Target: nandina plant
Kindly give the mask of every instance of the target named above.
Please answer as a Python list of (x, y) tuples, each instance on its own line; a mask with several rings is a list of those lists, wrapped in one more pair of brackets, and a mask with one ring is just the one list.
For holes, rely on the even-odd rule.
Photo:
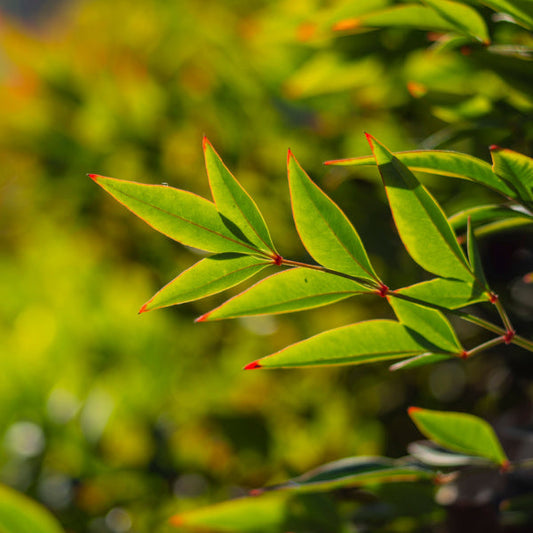
[[(491, 146), (492, 165), (474, 157), (452, 151), (413, 151), (394, 154), (371, 135), (366, 135), (373, 155), (326, 162), (330, 165), (375, 165), (380, 173), (398, 233), (408, 254), (434, 278), (404, 287), (390, 287), (372, 265), (358, 233), (342, 210), (312, 181), (289, 150), (287, 161), (288, 177), (293, 217), (300, 239), (314, 262), (304, 263), (283, 256), (273, 243), (266, 222), (256, 204), (231, 173), (205, 137), (203, 147), (213, 201), (169, 186), (142, 184), (94, 175), (89, 176), (108, 193), (158, 231), (179, 242), (211, 253), (166, 285), (139, 309), (141, 313), (202, 298), (228, 289), (270, 268), (277, 270), (196, 320), (200, 322), (247, 316), (286, 313), (322, 306), (362, 294), (371, 294), (388, 301), (397, 318), (364, 321), (329, 330), (248, 363), (245, 370), (333, 365), (349, 365), (396, 360), (390, 370), (411, 368), (453, 358), (467, 359), (495, 346), (512, 344), (533, 352), (533, 343), (516, 332), (502, 303), (485, 278), (475, 234), (533, 223), (533, 158), (496, 146)], [(490, 424), (472, 415), (411, 407), (408, 413), (422, 434), (431, 440), (410, 445), (408, 456), (395, 460), (382, 457), (354, 457), (330, 463), (281, 485), (253, 490), (249, 497), (172, 517), (173, 525), (247, 531), (274, 530), (299, 524), (290, 511), (292, 498), (310, 498), (310, 494), (369, 485), (433, 480), (444, 486), (455, 486), (479, 468), (509, 480), (531, 463), (508, 457)], [(435, 199), (409, 169), (469, 180), (496, 191), (502, 198), (502, 204), (478, 205), (448, 217)], [(493, 338), (477, 346), (464, 346), (446, 315), (452, 315), (493, 333)], [(500, 319), (495, 323), (460, 309), (476, 304), (494, 306)], [(510, 496), (495, 483), (491, 495), (490, 504)]]

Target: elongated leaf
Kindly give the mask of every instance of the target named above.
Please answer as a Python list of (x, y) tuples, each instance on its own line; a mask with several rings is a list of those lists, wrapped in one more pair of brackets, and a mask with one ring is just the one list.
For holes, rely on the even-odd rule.
[(512, 218), (504, 219), (491, 223), (479, 226), (475, 229), (475, 233), (476, 237), (480, 237), (497, 233), (511, 230), (525, 226), (529, 226), (533, 223), (533, 219), (530, 217), (514, 217)]
[(421, 354), (428, 351), (428, 343), (422, 339), (413, 337), (403, 325), (396, 321), (384, 320), (372, 320), (330, 330), (287, 347), (280, 351), (249, 364), (246, 369), (261, 368), (299, 367), (311, 366), (357, 364), (376, 362)]
[(27, 497), (4, 485), (0, 485), (0, 533), (64, 533), (64, 531), (54, 517), (43, 507)]
[(485, 458), (502, 466), (507, 463), (507, 458), (491, 426), (483, 420), (470, 414), (454, 412), (434, 411), (412, 406), (409, 410), (409, 415), (423, 434), (441, 446), (458, 452)]
[[(455, 17), (445, 16), (430, 7), (417, 4), (404, 4), (340, 21), (332, 28), (337, 31), (352, 31), (367, 27), (379, 28), (386, 27), (396, 27), (443, 32), (459, 32), (470, 36), (482, 42), (489, 42), (485, 27), (472, 14), (472, 9), (456, 2), (446, 2), (446, 12), (448, 13), (454, 8), (457, 12), (457, 16), (462, 17), (465, 23), (462, 28), (458, 27)], [(468, 29), (465, 31), (465, 24)]]
[(485, 465), (490, 462), (483, 458), (475, 456), (462, 454), (451, 451), (441, 447), (430, 441), (416, 441), (409, 444), (407, 448), (409, 453), (416, 459), (425, 464), (438, 467), (454, 467), (472, 465)]
[(327, 491), (343, 488), (379, 483), (385, 483), (405, 481), (416, 481), (422, 479), (431, 479), (436, 475), (434, 471), (409, 464), (401, 460), (395, 460), (383, 457), (360, 456), (346, 458), (323, 465), (287, 482), (264, 489), (254, 490), (254, 493), (260, 493), (264, 491), (281, 490), (302, 492)]
[(159, 185), (149, 185), (94, 175), (90, 175), (93, 180), (122, 204), (158, 231), (177, 241), (189, 246), (212, 252), (224, 252), (251, 253), (256, 251), (253, 246), (245, 242), (234, 228), (230, 229), (231, 225), (219, 214), (214, 204), (203, 198), (192, 193), (171, 187)]
[(470, 219), (469, 218), (467, 230), (467, 246), (469, 262), (479, 284), (483, 286), (487, 292), (491, 292), (486, 280), (480, 255)]
[(367, 135), (370, 144), (386, 189), (388, 199), (399, 234), (408, 252), (417, 263), (428, 271), (441, 276), (462, 279), (471, 279), (472, 275), (461, 247), (440, 206), (409, 170), (386, 148), (372, 137)]
[(200, 261), (182, 273), (159, 291), (147, 302), (143, 306), (139, 312), (143, 312), (191, 301), (217, 293), (234, 286), (251, 277), (273, 263), (263, 257), (235, 254), (217, 254)]
[[(469, 155), (451, 151), (437, 150), (416, 150), (414, 151), (398, 152), (394, 154), (400, 161), (412, 170), (425, 172), (477, 182), (509, 198), (517, 198), (516, 191), (494, 173), (489, 163)], [(325, 165), (348, 166), (364, 166), (377, 164), (373, 155), (353, 158), (326, 161)]]
[(417, 355), (395, 363), (389, 367), (389, 370), (394, 371), (413, 368), (423, 366), (440, 362), (454, 357), (452, 354), (441, 354), (427, 353), (425, 354)]
[(474, 228), (496, 221), (500, 221), (512, 219), (519, 219), (533, 222), (533, 216), (520, 206), (504, 206), (492, 204), (490, 205), (478, 206), (461, 211), (449, 217), (448, 220), (450, 224), (455, 231), (465, 231), (467, 228), (469, 218)]
[(422, 0), (428, 5), (434, 9), (441, 17), (449, 22), (454, 26), (457, 33), (470, 36), (486, 44), (490, 43), (487, 28), (483, 19), (476, 10), (462, 3), (445, 0)]
[(289, 151), (288, 160), (288, 176), (291, 194), (292, 209), (297, 230), (304, 245), (312, 257), (320, 264), (330, 269), (371, 280), (378, 281), (359, 236), (350, 222), (336, 204), (322, 191), (314, 184)]
[(204, 137), (203, 145), (206, 168), (213, 197), (217, 210), (223, 215), (235, 223), (245, 236), (247, 240), (260, 250), (276, 254), (275, 249), (265, 222), (256, 204), (227, 168), (209, 141)]
[(229, 300), (217, 308), (202, 316), (196, 321), (202, 321), (236, 317), (290, 312), (317, 307), (335, 302), (357, 294), (372, 292), (371, 290), (349, 279), (320, 271), (304, 268), (294, 268), (274, 274), (260, 281), (247, 290)]
[(478, 283), (469, 283), (451, 279), (439, 278), (430, 280), (396, 290), (395, 292), (411, 299), (415, 303), (425, 303), (429, 306), (439, 309), (446, 309), (451, 310), (458, 309), (479, 302), (484, 302), (489, 301), (489, 297)]
[(437, 310), (422, 306), (409, 301), (394, 297), (394, 292), (386, 297), (400, 322), (435, 345), (435, 348), (431, 351), (453, 353), (460, 355), (464, 350), (451, 325), (443, 313)]
[(508, 14), (519, 24), (528, 29), (533, 29), (533, 6), (531, 0), (479, 0), (479, 3), (488, 6), (496, 11)]
[(493, 146), (491, 148), (491, 154), (493, 161), (493, 171), (499, 176), (515, 188), (522, 200), (531, 204), (533, 203), (533, 159), (514, 151)]

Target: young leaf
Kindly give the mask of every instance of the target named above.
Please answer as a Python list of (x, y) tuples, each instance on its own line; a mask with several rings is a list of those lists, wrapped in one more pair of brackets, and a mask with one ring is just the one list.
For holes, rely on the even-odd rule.
[(194, 247), (211, 252), (226, 252), (251, 253), (256, 251), (254, 246), (242, 240), (242, 236), (231, 227), (218, 212), (214, 204), (201, 197), (186, 191), (163, 185), (149, 185), (94, 175), (90, 175), (93, 180), (127, 208), (146, 222), (156, 230), (185, 245)]
[(470, 414), (454, 412), (434, 411), (411, 406), (408, 411), (410, 416), (419, 429), (424, 435), (445, 448), (462, 453), (485, 458), (493, 462), (503, 466), (509, 462), (495, 433), (491, 426), (483, 420)]
[(487, 205), (472, 207), (459, 212), (449, 217), (448, 220), (453, 229), (457, 232), (461, 232), (467, 229), (469, 218), (474, 228), (497, 221), (506, 221), (512, 219), (519, 219), (525, 222), (533, 223), (533, 216), (520, 206), (506, 206), (491, 204), (493, 205)]
[(217, 254), (202, 260), (183, 272), (159, 291), (147, 302), (143, 306), (139, 312), (143, 312), (191, 301), (217, 293), (234, 286), (251, 277), (268, 266), (272, 265), (272, 261), (256, 256), (224, 253), (226, 254)]
[(467, 244), (468, 258), (472, 269), (479, 284), (483, 286), (488, 293), (491, 292), (486, 279), (483, 268), (479, 251), (470, 220), (469, 218), (467, 229)]
[(49, 511), (26, 496), (4, 485), (0, 485), (0, 531), (3, 533), (65, 533), (60, 525)]
[(259, 250), (276, 255), (275, 249), (265, 222), (256, 204), (224, 164), (220, 157), (206, 137), (204, 137), (203, 145), (206, 168), (213, 197), (217, 210), (224, 216), (236, 224), (250, 242)]
[(491, 146), (491, 154), (493, 162), (493, 171), (499, 176), (516, 189), (521, 199), (531, 205), (533, 201), (533, 159), (514, 151), (495, 146)]
[(435, 348), (431, 351), (453, 353), (460, 355), (464, 350), (451, 325), (445, 316), (440, 311), (419, 305), (409, 301), (394, 297), (394, 293), (390, 293), (387, 298), (397, 317), (400, 322), (435, 345)]
[(388, 150), (371, 136), (366, 135), (370, 144), (386, 189), (388, 199), (399, 234), (409, 254), (423, 268), (439, 276), (471, 280), (473, 275), (470, 270), (461, 248), (440, 206), (409, 170)]
[(326, 491), (349, 487), (364, 486), (369, 484), (411, 481), (416, 481), (422, 479), (431, 479), (437, 475), (434, 471), (405, 463), (405, 461), (391, 459), (384, 457), (359, 456), (346, 458), (322, 465), (302, 475), (280, 484), (262, 489), (256, 489), (253, 493), (261, 493), (265, 491), (280, 490), (303, 492)]
[(398, 322), (389, 320), (370, 320), (330, 330), (289, 346), (276, 353), (249, 364), (245, 369), (264, 368), (299, 367), (312, 366), (358, 364), (383, 361), (421, 354), (427, 352), (429, 343), (422, 338), (412, 336), (406, 327)]
[(374, 292), (350, 279), (316, 270), (305, 268), (293, 268), (272, 275), (258, 282), (250, 288), (229, 300), (217, 308), (200, 317), (197, 321), (202, 321), (266, 314), (285, 313), (322, 306), (344, 299), (357, 294)]
[(358, 234), (345, 215), (331, 199), (314, 184), (289, 150), (288, 159), (288, 176), (291, 194), (292, 209), (297, 230), (304, 245), (312, 257), (319, 263), (327, 268), (347, 274), (365, 278), (379, 283), (378, 278), (371, 265)]
[[(397, 152), (393, 155), (411, 170), (437, 174), (476, 182), (504, 195), (508, 198), (517, 198), (516, 191), (493, 172), (489, 163), (475, 157), (457, 152), (440, 150), (414, 150), (416, 151)], [(377, 164), (373, 155), (360, 157), (327, 161), (325, 165), (346, 166), (364, 166)]]

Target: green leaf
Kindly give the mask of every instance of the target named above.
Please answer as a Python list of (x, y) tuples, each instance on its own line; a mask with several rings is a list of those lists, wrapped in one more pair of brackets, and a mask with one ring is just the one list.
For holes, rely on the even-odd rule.
[(285, 313), (322, 306), (344, 299), (357, 294), (373, 292), (369, 289), (347, 278), (316, 270), (305, 268), (293, 268), (272, 275), (260, 281), (245, 291), (234, 297), (215, 309), (196, 320), (201, 321), (265, 314)]
[(277, 255), (264, 219), (256, 204), (227, 168), (209, 141), (204, 137), (203, 145), (206, 168), (213, 197), (217, 210), (224, 216), (236, 224), (250, 243), (260, 250)]
[(438, 203), (407, 168), (386, 148), (372, 137), (367, 135), (370, 144), (386, 189), (388, 199), (398, 232), (409, 254), (423, 268), (439, 276), (471, 280), (473, 275), (455, 235)]
[(408, 412), (414, 422), (423, 434), (441, 446), (458, 452), (485, 458), (502, 466), (508, 463), (507, 458), (495, 433), (491, 426), (483, 420), (470, 414), (454, 412), (434, 411), (411, 406)]
[(491, 146), (491, 154), (493, 162), (493, 172), (514, 187), (523, 201), (531, 205), (533, 202), (533, 159), (514, 151), (495, 146)]
[(468, 256), (471, 267), (479, 284), (483, 286), (487, 292), (491, 292), (486, 279), (483, 268), (479, 251), (470, 220), (469, 218), (467, 229), (467, 244)]
[(371, 265), (358, 234), (346, 216), (332, 200), (314, 184), (289, 151), (288, 160), (288, 176), (291, 194), (292, 210), (295, 223), (302, 242), (312, 257), (319, 263), (327, 268), (347, 274), (365, 278), (379, 284), (379, 280)]
[(486, 44), (490, 44), (490, 40), (485, 22), (476, 10), (462, 3), (445, 0), (422, 0), (428, 5), (434, 9), (440, 16), (454, 26), (457, 33), (470, 36)]
[(406, 300), (395, 297), (393, 292), (386, 297), (400, 322), (435, 345), (432, 351), (437, 352), (447, 352), (458, 355), (462, 354), (464, 350), (451, 325), (443, 313), (437, 310), (422, 306)]
[(478, 3), (488, 6), (496, 11), (510, 15), (516, 22), (518, 24), (528, 29), (533, 29), (533, 3), (529, 0), (479, 0)]
[(431, 441), (416, 441), (409, 444), (407, 449), (412, 457), (425, 464), (438, 467), (453, 467), (475, 465), (487, 465), (488, 461), (483, 458), (470, 455), (461, 454), (448, 450), (437, 445)]
[(64, 531), (51, 513), (43, 507), (24, 495), (4, 485), (0, 485), (0, 533), (64, 533)]
[(300, 367), (311, 366), (359, 364), (395, 359), (421, 354), (428, 351), (428, 343), (424, 339), (412, 337), (408, 329), (398, 322), (389, 320), (371, 320), (333, 329), (287, 347), (278, 352), (265, 357), (247, 365), (246, 369), (261, 368)]
[[(412, 170), (473, 181), (485, 186), (509, 198), (516, 198), (517, 194), (514, 189), (508, 186), (506, 182), (496, 175), (493, 171), (490, 164), (482, 160), (469, 155), (453, 151), (435, 150), (414, 150), (416, 151), (395, 152), (395, 157)], [(353, 158), (326, 161), (325, 165), (348, 166), (365, 166), (377, 164), (373, 155)]]
[(202, 260), (183, 272), (159, 291), (141, 308), (140, 313), (151, 310), (191, 301), (223, 291), (238, 284), (254, 275), (273, 263), (265, 258), (254, 256), (225, 253), (211, 256)]
[(388, 370), (394, 371), (419, 367), (440, 362), (454, 357), (452, 354), (441, 354), (427, 353), (425, 354), (417, 355), (398, 362), (390, 366)]
[[(485, 26), (473, 9), (458, 3), (441, 0), (439, 4), (441, 8), (439, 12), (432, 7), (415, 4), (403, 4), (337, 22), (333, 28), (337, 31), (352, 31), (367, 27), (379, 28), (390, 27), (411, 28), (421, 30), (444, 32), (458, 32), (470, 36), (479, 41), (489, 42), (489, 40)], [(463, 25), (459, 26), (456, 19), (463, 19)], [(450, 13), (455, 11), (456, 15), (450, 16)]]
[(469, 218), (474, 228), (496, 221), (501, 221), (513, 219), (519, 219), (525, 222), (533, 223), (533, 215), (529, 214), (525, 209), (520, 206), (505, 206), (492, 204), (469, 208), (459, 212), (449, 217), (448, 221), (452, 227), (457, 232), (461, 232), (467, 229)]
[(149, 185), (94, 175), (90, 175), (93, 180), (127, 208), (159, 232), (185, 245), (194, 247), (211, 252), (226, 252), (249, 253), (256, 252), (255, 247), (242, 240), (243, 236), (233, 224), (219, 214), (214, 204), (201, 197), (186, 191), (163, 185)]
[(416, 481), (422, 479), (432, 479), (435, 475), (434, 471), (409, 464), (401, 460), (395, 460), (383, 457), (359, 456), (346, 458), (323, 465), (304, 474), (281, 484), (253, 491), (260, 493), (264, 491), (281, 490), (302, 492), (329, 491), (341, 488), (361, 486), (370, 484), (411, 481)]

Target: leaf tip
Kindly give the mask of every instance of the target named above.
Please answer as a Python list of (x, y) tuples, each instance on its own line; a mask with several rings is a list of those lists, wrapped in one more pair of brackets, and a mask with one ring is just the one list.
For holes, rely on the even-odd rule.
[(349, 19), (344, 19), (337, 22), (332, 26), (332, 31), (346, 31), (356, 29), (361, 26), (360, 20), (357, 18), (347, 18)]
[(202, 141), (202, 147), (204, 151), (209, 147), (213, 148), (212, 147), (212, 145), (210, 141), (208, 140), (207, 136), (204, 135)]
[(505, 459), (501, 462), (500, 467), (500, 471), (501, 473), (505, 473), (510, 470), (511, 465), (510, 461), (506, 459)]
[(175, 526), (182, 526), (185, 522), (184, 517), (183, 519), (182, 515), (173, 515), (169, 520), (170, 525)]
[(261, 364), (257, 361), (253, 361), (245, 366), (243, 369), (246, 370), (250, 370), (260, 368), (262, 368)]
[(500, 145), (493, 144), (489, 146), (489, 150), (492, 152), (494, 151), (498, 151), (502, 150), (502, 147), (498, 146)]
[(291, 159), (295, 159), (293, 154), (290, 148), (288, 148), (287, 157), (287, 164), (289, 164)]
[(194, 320), (195, 323), (203, 322), (207, 321), (210, 314), (210, 312), (209, 312), (202, 315)]
[(87, 174), (88, 177), (94, 181), (97, 182), (97, 181), (100, 176), (95, 174)]
[(422, 408), (415, 406), (410, 406), (407, 411), (410, 417), (414, 415), (422, 410)]
[(140, 309), (139, 308), (138, 314), (141, 314), (149, 310), (147, 309), (148, 305), (148, 302), (144, 303)]
[(251, 489), (248, 494), (253, 497), (258, 496), (264, 493), (265, 491), (265, 490), (261, 488), (257, 488), (255, 489)]

